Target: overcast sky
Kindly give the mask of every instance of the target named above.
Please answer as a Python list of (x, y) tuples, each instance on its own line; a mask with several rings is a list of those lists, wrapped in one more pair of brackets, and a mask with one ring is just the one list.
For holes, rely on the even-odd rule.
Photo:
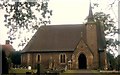
[[(52, 9), (53, 11), (53, 16), (51, 18), (51, 24), (55, 25), (56, 24), (80, 24), (84, 22), (85, 22), (85, 18), (88, 16), (89, 6), (90, 0), (50, 0), (49, 3), (49, 9)], [(117, 11), (118, 7), (118, 0), (116, 0), (117, 1), (114, 0), (91, 0), (91, 2), (92, 4), (96, 2), (100, 3), (99, 4), (99, 7), (95, 9), (93, 9), (93, 13), (102, 11), (103, 12), (111, 14), (111, 15), (115, 20), (117, 25), (118, 9)], [(0, 27), (1, 25), (0, 30), (0, 44), (5, 44), (5, 40), (7, 39), (7, 34), (6, 36), (7, 30), (4, 26), (4, 11), (0, 10)], [(13, 43), (13, 47), (16, 49), (18, 48), (17, 46), (19, 42), (19, 40), (17, 40), (17, 41)], [(115, 3), (115, 5), (114, 3), (112, 9), (109, 4), (113, 3), (115, 1)]]

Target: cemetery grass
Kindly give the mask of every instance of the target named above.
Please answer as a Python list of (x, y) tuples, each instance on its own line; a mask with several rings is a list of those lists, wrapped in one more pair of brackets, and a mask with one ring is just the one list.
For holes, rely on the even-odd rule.
[(10, 75), (11, 73), (14, 74), (12, 73), (18, 74), (22, 74), (23, 72), (23, 74), (27, 72), (36, 73), (38, 71), (36, 69), (28, 70), (28, 69), (16, 68), (10, 68), (9, 71)]

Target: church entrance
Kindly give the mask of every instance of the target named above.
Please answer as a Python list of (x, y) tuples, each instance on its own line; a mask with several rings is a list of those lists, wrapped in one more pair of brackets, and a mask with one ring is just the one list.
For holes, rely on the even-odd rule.
[(87, 63), (86, 56), (84, 54), (80, 54), (80, 55), (78, 59), (78, 65), (79, 69), (87, 69)]

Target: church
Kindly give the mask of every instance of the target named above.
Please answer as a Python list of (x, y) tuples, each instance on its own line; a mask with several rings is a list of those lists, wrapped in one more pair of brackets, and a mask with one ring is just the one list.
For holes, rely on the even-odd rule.
[(87, 16), (87, 22), (84, 24), (77, 24), (55, 25), (41, 26), (37, 31), (32, 38), (25, 47), (22, 52), (21, 59), (21, 61), (22, 65), (31, 66), (33, 67), (31, 68), (35, 68), (35, 67), (38, 63), (42, 65), (44, 68), (48, 69), (63, 69), (67, 67), (69, 69), (75, 70), (76, 69), (107, 69), (106, 48), (105, 36), (102, 25), (99, 23), (95, 23), (91, 5), (90, 3), (88, 18)]

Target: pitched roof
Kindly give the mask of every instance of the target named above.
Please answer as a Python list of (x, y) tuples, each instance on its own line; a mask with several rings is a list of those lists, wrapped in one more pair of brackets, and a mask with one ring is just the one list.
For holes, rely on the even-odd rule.
[(75, 24), (73, 25), (53, 25), (45, 26), (41, 26), (35, 34), (30, 41), (26, 46), (23, 51), (25, 52), (36, 51), (65, 51), (69, 50), (70, 51), (74, 51), (74, 50), (79, 42), (81, 37), (83, 37), (83, 40), (86, 40), (85, 29), (85, 25), (83, 24)]
[[(32, 38), (28, 43), (24, 49), (23, 48), (23, 52), (43, 52), (58, 51), (74, 51), (76, 47), (81, 39), (82, 38), (87, 45), (86, 40), (86, 36), (85, 25), (83, 24), (75, 24), (73, 25), (55, 25), (41, 26)], [(105, 37), (102, 26), (99, 23), (95, 26), (97, 26), (97, 39), (98, 49), (102, 49), (102, 50), (104, 49), (106, 45), (105, 41)]]

